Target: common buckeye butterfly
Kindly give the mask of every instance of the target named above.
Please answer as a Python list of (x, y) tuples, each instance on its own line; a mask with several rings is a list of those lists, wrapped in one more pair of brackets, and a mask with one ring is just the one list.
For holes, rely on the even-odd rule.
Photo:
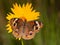
[(22, 38), (26, 40), (32, 39), (35, 35), (38, 31), (39, 33), (40, 27), (41, 29), (43, 25), (42, 22), (34, 21), (28, 21), (27, 23), (27, 20), (23, 20), (19, 18), (13, 18), (10, 20), (10, 24), (13, 31), (12, 33), (14, 36), (14, 37), (18, 38)]

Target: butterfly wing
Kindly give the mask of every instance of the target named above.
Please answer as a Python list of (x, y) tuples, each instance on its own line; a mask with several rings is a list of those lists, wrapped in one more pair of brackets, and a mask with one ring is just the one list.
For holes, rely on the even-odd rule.
[(25, 34), (21, 37), (26, 40), (30, 40), (30, 39), (34, 38), (35, 35), (38, 31), (39, 33), (40, 27), (41, 29), (43, 25), (42, 22), (36, 21), (31, 21), (27, 22), (27, 24), (25, 28), (27, 28), (25, 30)]
[(14, 18), (10, 20), (10, 24), (13, 31), (12, 30), (12, 35), (13, 33), (14, 37), (19, 38), (21, 38), (21, 26), (23, 25), (23, 21), (21, 19), (17, 18)]
[(23, 21), (23, 20), (18, 18), (14, 18), (10, 20), (10, 24), (13, 31), (12, 34), (15, 35), (13, 36), (17, 38), (21, 38), (21, 37), (26, 40), (30, 40), (30, 39), (34, 38), (35, 34), (36, 34), (38, 31), (39, 33), (40, 27), (41, 29), (43, 24), (40, 22), (36, 21), (32, 21), (26, 22), (28, 21)]
[(32, 21), (28, 22), (27, 21), (25, 28), (25, 32), (23, 36), (22, 34), (22, 38), (26, 40), (30, 40), (30, 39), (34, 38), (35, 34), (36, 34), (33, 28), (34, 22)]

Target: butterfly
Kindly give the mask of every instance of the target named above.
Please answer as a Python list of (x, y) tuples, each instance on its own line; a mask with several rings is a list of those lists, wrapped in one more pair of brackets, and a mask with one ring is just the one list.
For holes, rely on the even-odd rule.
[(27, 19), (23, 20), (19, 18), (13, 18), (10, 20), (10, 24), (13, 31), (12, 32), (13, 36), (17, 38), (22, 38), (26, 40), (30, 40), (30, 39), (34, 38), (35, 34), (39, 32), (39, 31), (42, 27), (43, 26), (42, 22), (37, 21), (33, 20), (35, 21), (29, 21), (25, 20)]

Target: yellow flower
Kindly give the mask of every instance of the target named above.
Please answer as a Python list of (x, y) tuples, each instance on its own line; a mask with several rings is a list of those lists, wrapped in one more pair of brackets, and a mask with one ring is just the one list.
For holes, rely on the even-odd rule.
[[(32, 4), (30, 3), (25, 4), (27, 5), (23, 4), (22, 7), (19, 3), (19, 6), (16, 2), (14, 5), (13, 3), (13, 8), (11, 8), (11, 10), (13, 13), (14, 14), (10, 13), (6, 15), (8, 16), (6, 17), (8, 21), (7, 28), (8, 26), (7, 30), (9, 30), (8, 33), (12, 32), (12, 30), (10, 24), (10, 20), (13, 18), (19, 18), (23, 19), (24, 18), (28, 21), (36, 20), (39, 19), (38, 15), (39, 17), (39, 12), (37, 12), (34, 10), (33, 9)], [(19, 37), (19, 39), (20, 39), (20, 38)]]

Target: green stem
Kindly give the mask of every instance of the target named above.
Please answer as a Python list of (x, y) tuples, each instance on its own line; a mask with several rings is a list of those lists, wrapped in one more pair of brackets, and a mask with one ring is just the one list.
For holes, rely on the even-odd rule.
[(21, 41), (22, 45), (24, 45), (22, 38)]

